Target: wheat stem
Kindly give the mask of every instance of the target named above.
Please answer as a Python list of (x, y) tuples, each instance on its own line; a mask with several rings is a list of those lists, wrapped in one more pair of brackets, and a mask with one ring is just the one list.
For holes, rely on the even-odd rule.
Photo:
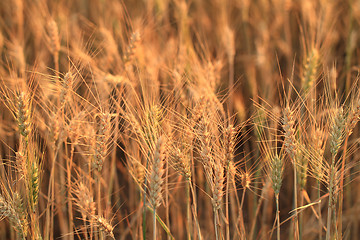
[(216, 240), (219, 240), (218, 226), (217, 219), (218, 210), (214, 208), (214, 224), (215, 232)]
[(225, 195), (225, 204), (226, 210), (225, 208), (226, 214), (226, 221), (227, 219), (226, 226), (226, 239), (229, 240), (230, 238), (230, 231), (229, 224), (230, 226), (229, 211), (229, 183), (230, 174), (229, 169), (228, 167), (227, 174), (226, 190)]
[[(146, 203), (147, 205), (146, 200), (147, 184), (148, 178), (145, 178), (144, 180), (143, 189), (144, 187), (143, 196), (143, 206), (142, 223), (143, 239), (144, 240), (146, 240)], [(149, 165), (149, 156), (148, 154), (146, 165), (146, 169), (148, 169)]]
[(154, 205), (153, 210), (153, 240), (156, 240), (156, 208)]
[(276, 203), (276, 213), (277, 229), (277, 240), (280, 240), (280, 217), (279, 212), (280, 214), (279, 205), (279, 194), (277, 194), (275, 195)]
[(192, 239), (191, 232), (192, 234), (192, 227), (191, 229), (192, 224), (191, 219), (191, 206), (190, 189), (191, 182), (189, 179), (186, 183), (186, 190), (185, 188), (186, 194), (186, 210), (187, 228), (187, 236), (189, 240)]
[[(319, 239), (321, 240), (322, 238), (322, 224), (323, 226), (322, 219), (321, 208), (321, 204), (318, 204), (318, 208), (319, 224)], [(321, 185), (320, 180), (317, 180), (318, 189), (317, 190), (317, 199), (320, 199), (321, 195)]]
[(330, 168), (329, 185), (329, 199), (328, 208), (327, 225), (326, 240), (330, 240), (331, 236), (331, 230), (332, 212), (333, 207), (334, 209), (334, 204), (333, 199), (335, 198), (334, 193), (334, 189), (335, 171), (335, 155), (333, 155), (332, 159), (332, 163)]

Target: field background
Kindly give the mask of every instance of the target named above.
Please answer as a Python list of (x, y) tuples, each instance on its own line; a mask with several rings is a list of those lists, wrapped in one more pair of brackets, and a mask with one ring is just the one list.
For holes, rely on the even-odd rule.
[(359, 131), (357, 124), (360, 115), (359, 72), (360, 2), (352, 0), (160, 0), (139, 1), (95, 0), (1, 0), (0, 5), (0, 158), (0, 239), (264, 239), (360, 239), (359, 166)]

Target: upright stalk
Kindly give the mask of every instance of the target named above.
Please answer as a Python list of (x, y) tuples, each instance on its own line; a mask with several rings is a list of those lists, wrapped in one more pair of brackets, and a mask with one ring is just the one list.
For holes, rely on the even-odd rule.
[(156, 240), (156, 208), (154, 205), (153, 210), (153, 240)]
[(195, 192), (193, 186), (193, 185), (190, 180), (188, 181), (190, 181), (189, 184), (191, 192), (191, 193), (193, 200), (193, 210), (194, 220), (196, 227), (198, 236), (200, 240), (202, 240), (202, 236), (200, 226), (198, 222), (197, 216), (197, 212), (196, 197)]
[[(147, 184), (147, 178), (145, 178), (144, 181), (143, 202), (143, 206), (142, 223), (143, 239), (144, 240), (146, 240), (146, 200)], [(146, 169), (148, 169), (149, 165), (149, 158), (147, 158)]]
[(295, 158), (293, 159), (294, 173), (294, 212), (295, 216), (294, 219), (294, 239), (299, 239), (298, 236), (299, 233), (298, 218), (297, 205), (298, 207), (297, 200), (297, 196), (298, 198), (297, 191), (297, 168), (295, 160)]
[[(321, 204), (318, 204), (318, 208), (319, 224), (319, 240), (323, 239), (322, 238), (322, 221), (321, 208)], [(321, 195), (321, 184), (319, 180), (317, 180), (318, 185), (317, 198), (320, 199)]]
[[(69, 192), (70, 193), (72, 188), (71, 175), (74, 152), (74, 149), (75, 147), (73, 143), (71, 144), (71, 148), (70, 157), (68, 158), (67, 165), (67, 176), (68, 194)], [(69, 235), (70, 240), (72, 240), (74, 239), (74, 235), (73, 231), (74, 227), (74, 223), (73, 210), (72, 200), (69, 193), (68, 205), (69, 224), (70, 237)]]
[[(97, 178), (97, 194), (98, 210), (98, 214), (100, 217), (102, 213), (101, 202), (101, 185), (100, 178), (100, 173), (98, 173), (99, 175), (95, 178)], [(99, 239), (101, 240), (105, 239), (104, 238), (102, 230), (98, 229), (100, 230), (99, 233)]]
[(229, 170), (228, 168), (227, 174), (226, 191), (225, 202), (226, 200), (226, 222), (227, 220), (226, 225), (226, 239), (229, 240), (230, 240), (230, 230), (229, 223), (230, 225), (229, 214), (229, 181), (230, 173), (229, 175)]
[(345, 139), (344, 146), (343, 154), (342, 159), (340, 175), (340, 182), (339, 201), (339, 207), (338, 211), (339, 211), (338, 218), (339, 226), (338, 224), (339, 236), (341, 240), (342, 230), (342, 217), (343, 199), (343, 195), (344, 179), (346, 155), (349, 135), (347, 135)]
[(215, 232), (216, 240), (219, 240), (218, 226), (217, 219), (218, 210), (214, 209), (214, 222)]
[(326, 240), (330, 240), (331, 234), (331, 227), (332, 215), (332, 211), (331, 211), (334, 207), (333, 203), (334, 193), (334, 183), (335, 171), (334, 173), (335, 167), (335, 157), (333, 154), (331, 168), (330, 167), (329, 191), (329, 199), (328, 208), (327, 225)]
[(276, 194), (275, 198), (276, 200), (276, 213), (277, 229), (277, 240), (280, 240), (280, 220), (279, 211), (280, 213), (279, 208), (279, 194)]
[[(300, 212), (299, 215), (299, 239), (303, 239), (303, 231), (304, 221), (304, 217), (303, 212)], [(304, 204), (304, 198), (303, 191), (305, 191), (304, 189), (300, 189), (300, 206), (303, 206)]]
[(191, 202), (190, 195), (190, 188), (191, 182), (189, 179), (186, 184), (186, 203), (187, 221), (187, 236), (189, 240), (191, 239), (191, 232), (192, 234), (191, 227), (192, 223), (191, 222), (191, 210), (190, 206)]

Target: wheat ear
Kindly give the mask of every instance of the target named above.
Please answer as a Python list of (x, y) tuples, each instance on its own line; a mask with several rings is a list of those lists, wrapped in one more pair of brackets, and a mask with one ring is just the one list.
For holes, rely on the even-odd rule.
[[(11, 224), (16, 231), (20, 239), (25, 239), (27, 234), (27, 224), (15, 209), (12, 202), (9, 203), (1, 194), (0, 197), (0, 216), (3, 217), (7, 217), (9, 220)], [(20, 210), (22, 205), (22, 204), (17, 206), (17, 209)], [(20, 203), (17, 198), (17, 200), (16, 200), (18, 204)]]
[(329, 179), (328, 187), (329, 191), (329, 197), (328, 212), (327, 225), (326, 240), (329, 240), (331, 237), (331, 231), (332, 211), (334, 212), (336, 211), (335, 206), (337, 198), (335, 188), (336, 190), (336, 156), (339, 150), (344, 139), (345, 125), (346, 121), (342, 107), (338, 107), (334, 112), (332, 118), (331, 128), (330, 135), (330, 143), (331, 161)]
[(51, 19), (48, 24), (48, 30), (50, 41), (50, 49), (53, 55), (56, 73), (58, 77), (59, 69), (59, 57), (60, 45), (60, 41), (58, 27), (56, 23), (53, 19)]
[(150, 177), (149, 178), (149, 201), (150, 205), (153, 209), (153, 239), (155, 240), (156, 238), (156, 208), (160, 206), (161, 204), (162, 196), (161, 191), (162, 193), (163, 176), (165, 172), (164, 165), (164, 156), (165, 144), (165, 140), (164, 136), (161, 136), (157, 141), (153, 160)]

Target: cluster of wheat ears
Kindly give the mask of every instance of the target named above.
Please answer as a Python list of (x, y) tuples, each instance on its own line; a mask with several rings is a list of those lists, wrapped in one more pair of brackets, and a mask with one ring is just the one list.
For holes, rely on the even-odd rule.
[(0, 177), (0, 239), (200, 239), (294, 239), (359, 239), (360, 231), (359, 131), (357, 124), (360, 116), (359, 71), (359, 49), (360, 3), (352, 0), (256, 0), (154, 0), (150, 1), (84, 0), (1, 0), (0, 5)]

